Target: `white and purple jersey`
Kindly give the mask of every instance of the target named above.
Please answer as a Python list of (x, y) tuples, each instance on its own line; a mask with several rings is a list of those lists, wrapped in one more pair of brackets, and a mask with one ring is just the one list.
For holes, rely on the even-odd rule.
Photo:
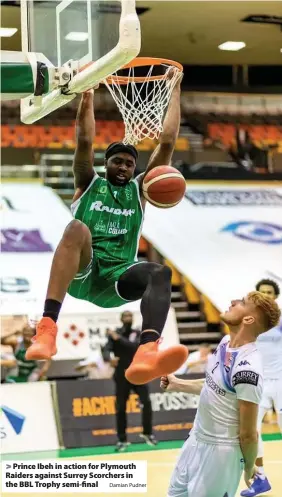
[(232, 445), (239, 444), (239, 417), (238, 400), (243, 400), (257, 404), (259, 404), (261, 400), (263, 388), (263, 370), (261, 358), (255, 342), (250, 343), (235, 349), (229, 347), (230, 336), (225, 336), (209, 359), (206, 371), (206, 380), (200, 396), (198, 409), (195, 419), (193, 431), (197, 439), (206, 443)]

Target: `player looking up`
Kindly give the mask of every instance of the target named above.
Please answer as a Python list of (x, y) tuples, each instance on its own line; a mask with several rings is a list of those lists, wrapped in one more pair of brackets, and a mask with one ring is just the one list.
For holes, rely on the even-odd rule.
[(213, 355), (209, 358), (205, 380), (181, 380), (172, 375), (161, 379), (162, 388), (200, 395), (199, 404), (192, 431), (182, 450), (172, 476), (168, 494), (169, 497), (235, 497), (243, 469), (246, 484), (250, 488), (252, 479), (256, 473), (255, 462), (257, 455), (257, 417), (263, 389), (262, 366), (256, 343), (257, 337), (277, 324), (280, 317), (280, 311), (275, 301), (258, 292), (251, 292), (245, 298), (232, 301), (229, 310), (220, 316), (229, 327), (231, 336), (224, 336)]

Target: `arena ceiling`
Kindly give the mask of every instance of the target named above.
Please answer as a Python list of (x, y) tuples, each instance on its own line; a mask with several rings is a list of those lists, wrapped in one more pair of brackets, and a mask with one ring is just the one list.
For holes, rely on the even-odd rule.
[[(178, 1), (148, 1), (138, 0), (137, 5), (148, 9), (140, 15), (142, 34), (142, 51), (140, 55), (164, 57), (175, 59), (187, 64), (264, 64), (282, 65), (282, 37), (281, 24), (248, 23), (241, 20), (251, 15), (270, 16), (274, 22), (282, 18), (282, 1), (276, 1)], [(1, 38), (1, 49), (6, 50), (21, 50), (20, 23), (20, 9), (17, 2), (1, 2), (2, 27), (18, 27), (18, 31), (12, 38)], [(242, 41), (246, 43), (246, 47), (238, 52), (226, 52), (218, 49), (218, 45), (226, 41)]]

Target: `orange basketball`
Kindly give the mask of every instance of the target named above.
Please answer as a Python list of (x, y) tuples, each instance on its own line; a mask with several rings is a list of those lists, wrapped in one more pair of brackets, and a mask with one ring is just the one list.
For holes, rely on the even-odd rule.
[(150, 203), (160, 208), (169, 208), (178, 204), (182, 199), (185, 193), (186, 187), (186, 183), (182, 174), (176, 169), (170, 166), (158, 166), (147, 173), (143, 182), (143, 195)]

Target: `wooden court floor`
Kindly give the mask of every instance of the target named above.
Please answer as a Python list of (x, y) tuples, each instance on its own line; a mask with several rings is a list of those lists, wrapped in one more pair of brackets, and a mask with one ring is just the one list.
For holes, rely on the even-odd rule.
[[(180, 449), (174, 449), (170, 450), (163, 450), (133, 453), (133, 452), (116, 455), (98, 456), (88, 456), (74, 459), (81, 460), (85, 459), (90, 460), (105, 460), (109, 461), (118, 460), (148, 460), (148, 492), (143, 494), (129, 493), (73, 493), (60, 494), (56, 493), (34, 493), (30, 494), (8, 493), (3, 494), (3, 497), (21, 497), (25, 496), (32, 497), (50, 497), (67, 496), (86, 497), (92, 495), (103, 497), (111, 497), (115, 496), (126, 497), (135, 497), (138, 495), (145, 495), (148, 497), (166, 497), (169, 482), (179, 450)], [(265, 454), (265, 465), (268, 477), (272, 485), (272, 491), (266, 494), (268, 497), (282, 497), (282, 441), (271, 441), (264, 442)], [(239, 497), (241, 491), (245, 486), (242, 480), (236, 497)]]

